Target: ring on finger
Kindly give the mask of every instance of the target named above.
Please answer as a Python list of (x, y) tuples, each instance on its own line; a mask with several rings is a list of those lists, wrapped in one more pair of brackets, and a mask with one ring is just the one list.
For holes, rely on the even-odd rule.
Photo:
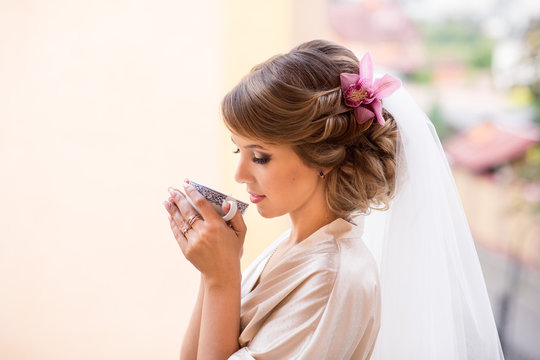
[(202, 219), (201, 218), (199, 214), (195, 214), (191, 216), (190, 216), (188, 220), (188, 225), (191, 227), (195, 221), (200, 220), (198, 219)]
[(191, 225), (190, 225), (186, 227), (185, 227), (181, 230), (183, 235), (185, 235), (187, 231), (189, 231), (191, 229)]

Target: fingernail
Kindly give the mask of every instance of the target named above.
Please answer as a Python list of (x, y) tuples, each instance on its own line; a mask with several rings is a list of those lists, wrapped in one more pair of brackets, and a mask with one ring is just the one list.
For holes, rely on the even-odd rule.
[(227, 211), (230, 207), (230, 206), (229, 202), (224, 199), (222, 202), (222, 207), (224, 207)]
[(169, 203), (168, 201), (163, 201), (162, 203), (164, 207), (168, 209)]

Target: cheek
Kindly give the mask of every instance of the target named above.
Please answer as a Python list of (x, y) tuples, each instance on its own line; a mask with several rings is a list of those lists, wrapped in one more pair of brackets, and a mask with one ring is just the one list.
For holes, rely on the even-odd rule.
[(314, 185), (311, 172), (308, 169), (297, 166), (293, 166), (283, 170), (273, 176), (270, 180), (268, 185), (271, 192), (270, 196), (284, 207), (288, 205), (292, 205), (300, 201), (304, 200), (307, 194), (311, 193)]

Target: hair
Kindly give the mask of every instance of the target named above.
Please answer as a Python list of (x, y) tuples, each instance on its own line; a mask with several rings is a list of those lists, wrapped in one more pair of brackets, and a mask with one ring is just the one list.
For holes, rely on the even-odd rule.
[(266, 143), (290, 145), (306, 166), (316, 169), (332, 168), (324, 177), (326, 202), (331, 212), (337, 216), (349, 220), (355, 212), (369, 214), (371, 209), (386, 210), (395, 191), (396, 153), (398, 130), (394, 119), (390, 113), (383, 108), (385, 126), (381, 126), (373, 119), (361, 124), (357, 123), (352, 107), (344, 110), (340, 82), (340, 73), (358, 73), (359, 61), (352, 51), (333, 42), (322, 40), (314, 40), (295, 47), (288, 53), (275, 56), (256, 66), (224, 97), (221, 107), (224, 123), (232, 133)]

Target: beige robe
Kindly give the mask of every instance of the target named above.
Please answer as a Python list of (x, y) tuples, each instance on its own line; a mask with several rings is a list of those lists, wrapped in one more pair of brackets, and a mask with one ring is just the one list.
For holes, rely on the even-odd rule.
[(239, 339), (240, 347), (228, 360), (261, 359), (370, 359), (380, 326), (380, 288), (377, 265), (371, 253), (362, 240), (362, 216), (355, 218), (356, 225), (340, 218), (324, 226), (289, 250), (275, 267), (265, 273), (265, 279), (253, 289), (266, 263), (278, 244), (289, 236), (290, 229), (285, 232), (254, 261), (243, 273), (241, 296), (241, 331)]

